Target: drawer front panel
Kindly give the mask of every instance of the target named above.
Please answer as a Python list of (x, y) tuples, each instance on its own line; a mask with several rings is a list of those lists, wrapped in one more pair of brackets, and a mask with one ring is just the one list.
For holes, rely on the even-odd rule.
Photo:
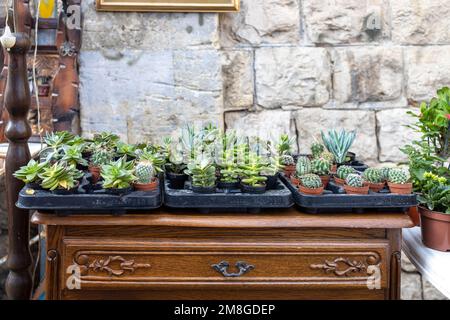
[(137, 288), (141, 286), (195, 286), (200, 284), (208, 286), (241, 285), (265, 286), (271, 284), (315, 287), (317, 285), (361, 287), (387, 288), (387, 268), (389, 248), (387, 242), (380, 241), (359, 244), (343, 242), (333, 243), (246, 244), (232, 243), (181, 243), (141, 242), (132, 246), (115, 241), (110, 243), (104, 240), (91, 243), (85, 240), (65, 240), (64, 245), (64, 258), (61, 273), (65, 270), (61, 285), (72, 282), (75, 274), (80, 280), (80, 288), (87, 288), (100, 286), (107, 288), (111, 286)]

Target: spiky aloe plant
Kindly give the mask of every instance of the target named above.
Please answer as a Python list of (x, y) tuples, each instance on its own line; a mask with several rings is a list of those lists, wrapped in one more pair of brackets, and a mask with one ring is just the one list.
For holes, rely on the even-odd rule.
[(408, 171), (398, 168), (392, 168), (389, 172), (389, 174), (388, 181), (395, 184), (404, 184), (408, 183), (410, 177)]
[(307, 174), (300, 177), (300, 178), (302, 185), (307, 188), (312, 189), (317, 189), (323, 186), (323, 185), (322, 181), (318, 175), (314, 174)]
[(376, 168), (367, 168), (363, 173), (363, 177), (365, 181), (376, 184), (380, 183), (384, 181), (382, 178), (380, 169)]
[(312, 169), (311, 162), (309, 158), (305, 156), (302, 156), (298, 158), (296, 166), (296, 176), (299, 177), (303, 176), (303, 175), (311, 173)]
[(353, 187), (359, 188), (364, 186), (364, 181), (362, 177), (358, 174), (349, 174), (346, 178), (345, 180), (347, 185)]
[(323, 158), (316, 158), (311, 161), (312, 169), (312, 173), (316, 174), (320, 176), (324, 176), (329, 174), (331, 169), (332, 164), (327, 160)]
[(349, 174), (353, 174), (357, 172), (356, 171), (353, 167), (344, 165), (338, 168), (336, 174), (338, 178), (343, 179), (345, 180)]
[(339, 133), (334, 130), (329, 130), (327, 134), (322, 131), (321, 135), (325, 146), (335, 157), (336, 162), (339, 164), (345, 163), (347, 154), (356, 137), (356, 132), (354, 131), (347, 132), (342, 129)]
[(324, 151), (325, 148), (324, 145), (318, 142), (314, 142), (311, 146), (312, 157), (315, 158), (317, 158), (321, 156)]

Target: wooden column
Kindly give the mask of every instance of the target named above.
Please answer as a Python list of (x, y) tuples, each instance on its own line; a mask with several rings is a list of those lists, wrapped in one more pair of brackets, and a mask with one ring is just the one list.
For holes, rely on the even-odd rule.
[(9, 272), (6, 282), (6, 293), (10, 299), (29, 299), (32, 288), (32, 282), (30, 268), (32, 260), (29, 248), (29, 211), (18, 209), (15, 205), (20, 190), (23, 186), (22, 182), (12, 176), (14, 172), (29, 161), (30, 155), (27, 142), (31, 134), (31, 129), (27, 121), (27, 117), (30, 106), (30, 93), (27, 75), (27, 69), (26, 56), (30, 46), (29, 32), (29, 15), (28, 0), (14, 0), (15, 15), (14, 19), (16, 28), (15, 32), (16, 40), (15, 46), (8, 51), (9, 57), (8, 75), (5, 96), (5, 107), (9, 114), (9, 119), (5, 131), (5, 135), (9, 142), (9, 146), (5, 163), (7, 204), (9, 223), (9, 246), (7, 267)]

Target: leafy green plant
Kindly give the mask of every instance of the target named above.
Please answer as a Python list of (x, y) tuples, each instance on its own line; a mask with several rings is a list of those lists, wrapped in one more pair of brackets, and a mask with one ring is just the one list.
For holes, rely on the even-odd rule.
[(192, 180), (192, 185), (199, 187), (211, 187), (215, 186), (216, 182), (216, 167), (214, 166), (211, 158), (202, 156), (188, 163), (185, 173), (191, 176)]
[(31, 159), (27, 165), (22, 167), (13, 174), (17, 179), (21, 180), (26, 183), (35, 183), (39, 181), (40, 180), (39, 175), (43, 172), (44, 168), (49, 164), (46, 162), (39, 163), (33, 159)]
[(450, 214), (450, 187), (446, 178), (445, 177), (441, 177), (431, 172), (426, 172), (424, 175), (424, 183), (421, 189), (421, 193), (418, 196), (418, 200), (421, 204), (425, 206), (430, 210), (437, 211), (443, 213)]
[(277, 149), (278, 155), (282, 156), (283, 155), (291, 155), (292, 153), (292, 147), (295, 141), (295, 137), (291, 137), (291, 139), (288, 134), (282, 134), (279, 139), (278, 143), (277, 144)]
[(249, 153), (247, 159), (246, 163), (241, 165), (240, 168), (242, 171), (242, 177), (241, 182), (245, 184), (250, 186), (257, 187), (263, 186), (268, 177), (261, 176), (261, 171), (263, 170), (264, 166), (261, 160), (261, 157), (254, 153)]
[(67, 145), (63, 146), (62, 148), (62, 152), (63, 154), (61, 160), (62, 161), (66, 162), (68, 165), (72, 165), (76, 166), (77, 164), (85, 166), (89, 165), (88, 164), (87, 160), (83, 158), (82, 152), (83, 148), (83, 145), (80, 145), (76, 144), (71, 146)]
[(83, 176), (82, 172), (76, 169), (75, 165), (68, 165), (62, 162), (55, 162), (52, 166), (44, 167), (43, 172), (38, 175), (42, 179), (41, 186), (42, 188), (50, 190), (61, 189), (65, 189), (69, 190), (77, 186), (77, 180)]
[(122, 189), (130, 187), (132, 183), (136, 180), (136, 176), (134, 174), (134, 165), (132, 161), (127, 161), (125, 156), (116, 161), (109, 164), (103, 165), (101, 168), (101, 176), (104, 180), (103, 184), (103, 188), (108, 189)]
[(346, 162), (347, 154), (354, 141), (356, 137), (356, 132), (354, 131), (347, 132), (342, 129), (339, 133), (334, 130), (329, 130), (326, 135), (322, 130), (322, 139), (327, 150), (333, 154), (335, 158), (335, 160), (338, 164), (342, 164)]

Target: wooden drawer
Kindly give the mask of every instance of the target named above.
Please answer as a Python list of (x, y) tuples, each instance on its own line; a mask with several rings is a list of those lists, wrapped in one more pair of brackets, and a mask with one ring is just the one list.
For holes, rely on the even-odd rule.
[(379, 240), (361, 243), (340, 241), (336, 242), (255, 243), (189, 242), (176, 243), (172, 242), (133, 241), (133, 245), (126, 241), (65, 239), (63, 243), (63, 259), (60, 271), (61, 276), (60, 289), (67, 290), (66, 283), (74, 282), (70, 272), (80, 270), (80, 290), (98, 289), (158, 289), (200, 287), (210, 289), (230, 287), (237, 288), (295, 287), (310, 289), (326, 287), (364, 289), (371, 285), (384, 290), (388, 285), (389, 246), (387, 241)]

